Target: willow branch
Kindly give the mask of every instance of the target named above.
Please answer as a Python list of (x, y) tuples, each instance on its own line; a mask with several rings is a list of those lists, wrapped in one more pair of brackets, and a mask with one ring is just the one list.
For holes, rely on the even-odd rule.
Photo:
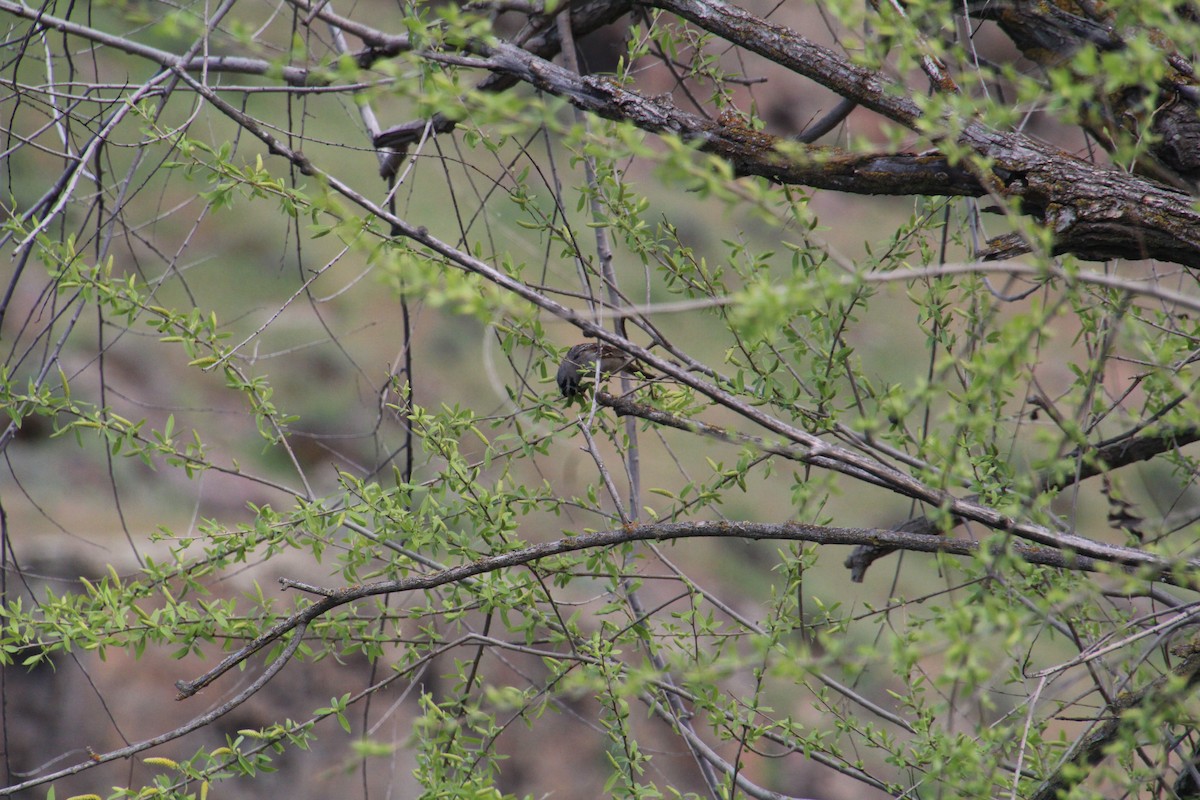
[[(1050, 471), (1036, 479), (1040, 491), (1058, 491), (1103, 473), (1141, 462), (1175, 449), (1200, 440), (1200, 427), (1186, 426), (1180, 428), (1170, 428), (1142, 436), (1122, 437), (1087, 450), (1077, 450), (1066, 458), (1078, 465), (1075, 469)], [(894, 552), (894, 548), (876, 545), (857, 547), (845, 560), (844, 565), (851, 573), (852, 582), (862, 582), (866, 571), (874, 562)], [(923, 515), (906, 520), (898, 529), (916, 533), (933, 534), (939, 533), (939, 526), (929, 517)]]
[(0, 789), (0, 796), (9, 796), (30, 788), (72, 775), (111, 761), (128, 758), (136, 754), (181, 737), (191, 732), (207, 726), (242, 704), (269, 682), (290, 660), (301, 643), (307, 621), (302, 614), (295, 616), (287, 630), (280, 632), (280, 636), (294, 629), (294, 635), (286, 647), (248, 687), (221, 705), (164, 734), (111, 751), (94, 755), (87, 760), (64, 769)]
[[(575, 535), (523, 547), (431, 573), (340, 588), (324, 588), (280, 578), (282, 588), (300, 588), (322, 599), (283, 619), (254, 640), (231, 653), (216, 666), (193, 681), (178, 682), (181, 697), (196, 692), (295, 627), (305, 625), (335, 607), (378, 595), (428, 590), (470, 579), (476, 576), (561, 555), (640, 541), (664, 542), (697, 538), (731, 538), (755, 540), (798, 541), (821, 545), (854, 545), (877, 544), (911, 551), (973, 557), (984, 548), (976, 541), (877, 528), (837, 527), (794, 522), (772, 523), (713, 521), (694, 521), (641, 524)], [(1107, 569), (1104, 560), (1013, 540), (988, 550), (996, 555), (1006, 550), (1031, 564), (1070, 570), (1093, 572)], [(1200, 582), (1189, 571), (1197, 566), (1186, 562), (1177, 566), (1157, 558), (1162, 570), (1154, 579), (1191, 588), (1200, 588)]]
[(1136, 710), (1144, 714), (1181, 705), (1200, 683), (1200, 652), (1194, 650), (1170, 671), (1137, 691), (1123, 693), (1114, 698), (1095, 718), (1107, 721), (1077, 741), (1051, 776), (1030, 796), (1030, 800), (1049, 800), (1069, 794), (1071, 788), (1081, 782), (1091, 769), (1105, 760), (1107, 746), (1118, 738), (1121, 733), (1124, 712)]

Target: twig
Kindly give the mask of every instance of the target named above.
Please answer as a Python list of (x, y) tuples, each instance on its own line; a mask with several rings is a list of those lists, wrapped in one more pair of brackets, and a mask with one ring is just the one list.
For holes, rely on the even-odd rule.
[[(1030, 796), (1030, 800), (1049, 800), (1069, 794), (1070, 788), (1078, 784), (1090, 772), (1089, 768), (1098, 765), (1106, 756), (1107, 745), (1116, 739), (1121, 732), (1123, 712), (1138, 708), (1147, 713), (1179, 704), (1194, 691), (1200, 680), (1200, 651), (1191, 653), (1169, 673), (1161, 676), (1137, 691), (1120, 694), (1096, 715), (1095, 719), (1105, 719), (1104, 723), (1079, 740), (1064, 757), (1055, 772)], [(1169, 691), (1163, 690), (1172, 685)]]
[[(591, 455), (608, 493), (616, 508), (618, 516), (623, 526), (629, 526), (633, 523), (623, 506), (622, 500), (597, 448), (590, 432), (588, 422), (580, 420), (577, 425), (586, 440), (588, 453)], [(597, 368), (599, 367), (599, 359), (596, 360)]]
[(686, 744), (701, 756), (704, 763), (711, 764), (732, 778), (737, 787), (756, 800), (803, 800), (796, 797), (776, 792), (760, 786), (748, 780), (742, 770), (724, 759), (695, 733), (690, 726), (679, 725), (679, 720), (672, 717), (669, 712), (651, 698), (647, 698), (648, 703), (654, 712), (667, 721), (678, 726)]
[(1200, 604), (1194, 603), (1187, 605), (1177, 614), (1148, 628), (1140, 628), (1134, 633), (1106, 646), (1094, 649), (1088, 649), (1077, 656), (1063, 663), (1033, 673), (1029, 677), (1045, 678), (1079, 665), (1088, 663), (1109, 653), (1126, 647), (1134, 642), (1144, 638), (1191, 624), (1200, 611)]
[(293, 624), (294, 634), (287, 646), (247, 688), (219, 706), (164, 734), (102, 754), (95, 754), (85, 761), (59, 771), (0, 789), (0, 796), (9, 796), (24, 790), (84, 771), (97, 765), (128, 757), (181, 737), (193, 731), (205, 727), (239, 706), (256, 693), (282, 669), (295, 653), (302, 640), (307, 621), (300, 620)]
[[(310, 70), (291, 66), (281, 66), (268, 60), (225, 55), (215, 56), (193, 56), (181, 61), (179, 55), (112, 34), (45, 13), (45, 6), (32, 6), (9, 0), (0, 0), (0, 10), (31, 20), (42, 26), (95, 42), (138, 57), (144, 58), (163, 67), (178, 66), (186, 70), (196, 72), (225, 72), (260, 75), (266, 75), (277, 70), (285, 83), (294, 86), (303, 86), (310, 81)], [(407, 45), (407, 37), (395, 37), (403, 40)]]

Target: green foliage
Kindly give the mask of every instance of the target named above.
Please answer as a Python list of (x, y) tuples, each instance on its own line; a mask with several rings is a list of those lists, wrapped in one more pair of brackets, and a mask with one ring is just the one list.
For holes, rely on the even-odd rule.
[[(226, 667), (278, 681), (277, 666), (315, 678), (289, 710), (216, 738), (212, 719), (186, 759), (151, 756), (109, 798), (204, 798), (261, 780), (332, 741), (347, 751), (329, 772), (402, 770), (419, 798), (544, 796), (751, 797), (746, 780), (797, 793), (805, 769), (890, 796), (1029, 797), (1061, 777), (1070, 797), (1148, 795), (1178, 772), (1197, 722), (1187, 659), (1167, 646), (1191, 615), (1196, 456), (1166, 445), (1122, 485), (1112, 442), (1190, 439), (1200, 420), (1194, 380), (1200, 322), (1165, 290), (1051, 256), (1054, 231), (1002, 196), (993, 199), (1034, 252), (1010, 273), (975, 262), (979, 203), (962, 197), (864, 205), (868, 224), (855, 229), (808, 190), (745, 177), (698, 139), (576, 113), (544, 74), (509, 92), (479, 89), (479, 65), (499, 71), (497, 20), (484, 4), (411, 3), (387, 13), (403, 48), (365, 39), (366, 52), (325, 52), (322, 38), (249, 15), (221, 25), (221, 41), (271, 61), (254, 79), (270, 83), (303, 63), (321, 88), (282, 103), (250, 88), (223, 114), (198, 88), (196, 110), (131, 98), (105, 164), (87, 162), (104, 199), (60, 213), (14, 201), (3, 228), (36, 291), (21, 294), (3, 321), (11, 344), (0, 372), (10, 482), (2, 484), (7, 546), (19, 566), (33, 535), (53, 535), (60, 515), (105, 543), (102, 567), (6, 592), (0, 611), (0, 664), (34, 675), (111, 661), (134, 673), (163, 655), (179, 674), (236, 694)], [(1084, 47), (1036, 74), (980, 62), (939, 5), (824, 3), (858, 65), (910, 76), (934, 57), (959, 77), (959, 92), (914, 93), (923, 117), (904, 137), (980, 174), (994, 164), (954, 138), (969, 123), (1009, 130), (1033, 107), (1062, 123), (1098, 127), (1112, 97), (1133, 92), (1149, 118), (1174, 68), (1162, 55), (1164, 31), (1195, 44), (1175, 9), (1113, 4), (1123, 48)], [(663, 57), (706, 111), (736, 114), (741, 131), (761, 134), (770, 124), (744, 70), (716, 36), (653, 12), (630, 23), (613, 76), (589, 76), (589, 91), (640, 90), (641, 64)], [(553, 378), (567, 347), (598, 331), (644, 347), (642, 369), (563, 401)], [(437, 117), (458, 130), (405, 145), (397, 184), (382, 189), (354, 114), (375, 104), (404, 119)], [(907, 520), (979, 543), (919, 541), (901, 561), (876, 564), (864, 585), (849, 583), (831, 533), (869, 547)], [(1142, 120), (1112, 129), (1111, 161), (1133, 170), (1157, 141)], [(153, 16), (159, 47), (212, 32), (188, 10)], [(584, 790), (510, 779), (554, 766), (577, 775)], [(1102, 758), (1076, 758), (1086, 732), (1115, 723)], [(1118, 554), (1106, 565), (1074, 549), (1082, 539)], [(697, 536), (666, 526), (690, 521), (728, 526)], [(956, 501), (1004, 516), (1007, 525), (969, 517)], [(737, 523), (809, 526), (754, 536)], [(138, 22), (143, 8), (107, 3), (103, 12)], [(44, 133), (19, 112), (22, 136), (42, 144)], [(1051, 532), (1037, 549), (1019, 533), (1032, 525)], [(1139, 572), (1130, 553), (1176, 566)], [(1168, 291), (1195, 294), (1189, 275)]]

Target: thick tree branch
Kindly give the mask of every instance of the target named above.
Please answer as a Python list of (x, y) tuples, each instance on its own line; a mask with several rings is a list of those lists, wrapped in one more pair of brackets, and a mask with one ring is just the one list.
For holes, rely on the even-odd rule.
[(742, 9), (719, 0), (638, 0), (643, 5), (668, 11), (724, 39), (731, 44), (746, 49), (772, 61), (908, 128), (915, 129), (923, 113), (907, 88), (871, 69), (854, 65), (838, 52), (815, 43), (791, 29), (756, 16)]
[[(952, 165), (940, 154), (857, 154), (830, 147), (801, 147), (787, 138), (748, 128), (735, 114), (715, 122), (679, 109), (664, 98), (647, 98), (618, 84), (604, 76), (584, 76), (557, 65), (524, 48), (501, 42), (492, 46), (476, 43), (477, 53), (487, 58), (498, 75), (510, 78), (503, 82), (484, 82), (480, 87), (495, 91), (520, 80), (553, 95), (565, 98), (579, 109), (610, 119), (629, 122), (649, 132), (672, 134), (730, 162), (739, 175), (764, 177), (777, 182), (865, 194), (982, 196), (986, 191), (968, 170)], [(428, 124), (425, 120), (410, 121), (380, 132), (374, 142), (377, 147), (402, 148), (418, 140), (430, 124), (434, 133), (447, 133), (458, 124), (438, 114)], [(374, 33), (364, 26), (345, 21), (348, 31), (370, 40)], [(320, 16), (341, 27), (343, 19), (322, 11)], [(899, 106), (916, 115), (916, 106)], [(889, 103), (886, 107), (895, 112), (897, 105)], [(887, 83), (875, 87), (882, 93)], [(603, 20), (586, 20), (589, 24)]]
[[(959, 131), (955, 141), (973, 151), (988, 167), (989, 191), (1017, 202), (1021, 211), (1049, 225), (1055, 233), (1054, 254), (1070, 253), (1089, 260), (1154, 258), (1200, 268), (1200, 213), (1187, 193), (1115, 170), (1098, 167), (1020, 133), (996, 131), (973, 120), (957, 120), (946, 128)], [(720, 0), (653, 0), (648, 4), (671, 12), (731, 42), (767, 58), (905, 126), (917, 130), (921, 112), (906, 90), (887, 82), (787, 28), (759, 18)], [(1011, 246), (1002, 256), (1015, 254)]]
[[(1143, 141), (1149, 155), (1135, 166), (1141, 174), (1193, 191), (1200, 178), (1200, 93), (1191, 60), (1170, 49), (1169, 38), (1160, 31), (1153, 31), (1157, 47), (1161, 48), (1164, 73), (1157, 86), (1143, 84), (1141, 76), (1131, 74), (1127, 82), (1109, 85), (1111, 77), (1074, 73), (1079, 81), (1095, 85), (1096, 100), (1087, 107), (1082, 123), (1109, 151), (1115, 149), (1119, 138)], [(1071, 57), (1081, 48), (1088, 45), (1102, 52), (1122, 51), (1128, 46), (1122, 31), (1117, 30), (1114, 10), (1101, 3), (1067, 1), (1047, 3), (1030, 0), (990, 0), (953, 6), (955, 13), (966, 11), (972, 18), (994, 20), (1027, 58), (1046, 68), (1072, 67)]]
[(1117, 439), (1090, 450), (1075, 452), (1066, 457), (1071, 460), (1082, 459), (1079, 469), (1071, 473), (1054, 476), (1047, 475), (1038, 483), (1048, 490), (1058, 490), (1103, 473), (1148, 460), (1162, 454), (1200, 441), (1200, 426), (1185, 426), (1180, 428), (1169, 428), (1150, 434)]

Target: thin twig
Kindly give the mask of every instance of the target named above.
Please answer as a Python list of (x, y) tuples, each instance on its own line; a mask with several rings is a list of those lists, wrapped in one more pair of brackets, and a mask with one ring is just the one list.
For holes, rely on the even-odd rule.
[(84, 771), (97, 765), (128, 757), (181, 737), (196, 730), (207, 726), (242, 704), (269, 682), (290, 660), (301, 643), (307, 622), (301, 619), (291, 626), (294, 635), (286, 647), (248, 687), (224, 703), (177, 728), (152, 738), (105, 753), (92, 755), (88, 760), (56, 772), (6, 787), (0, 788), (0, 796), (9, 796), (24, 790)]

